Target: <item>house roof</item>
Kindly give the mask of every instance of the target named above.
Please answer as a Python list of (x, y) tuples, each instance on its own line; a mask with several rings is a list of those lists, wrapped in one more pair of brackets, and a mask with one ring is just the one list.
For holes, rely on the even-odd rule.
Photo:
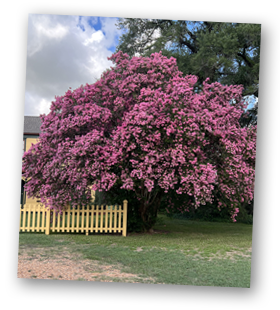
[(41, 126), (41, 121), (40, 117), (36, 116), (24, 116), (24, 134), (38, 134), (38, 136), (41, 132), (40, 128)]

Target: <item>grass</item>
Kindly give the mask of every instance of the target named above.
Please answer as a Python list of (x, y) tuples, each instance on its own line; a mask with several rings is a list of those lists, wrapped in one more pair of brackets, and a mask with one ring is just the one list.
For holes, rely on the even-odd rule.
[[(155, 227), (155, 234), (144, 234), (130, 233), (126, 238), (119, 235), (101, 234), (91, 234), (87, 236), (80, 234), (70, 234), (54, 233), (47, 236), (41, 233), (20, 233), (19, 240), (19, 249), (24, 248), (34, 252), (39, 248), (43, 248), (51, 255), (57, 254), (62, 248), (74, 254), (79, 253), (83, 258), (119, 266), (123, 272), (136, 274), (147, 284), (146, 278), (154, 279), (149, 283), (181, 284), (186, 285), (237, 287), (250, 287), (252, 231), (252, 225), (236, 223), (205, 222), (175, 219), (170, 219), (164, 216), (160, 216), (160, 220)], [(116, 277), (115, 282), (122, 281)]]

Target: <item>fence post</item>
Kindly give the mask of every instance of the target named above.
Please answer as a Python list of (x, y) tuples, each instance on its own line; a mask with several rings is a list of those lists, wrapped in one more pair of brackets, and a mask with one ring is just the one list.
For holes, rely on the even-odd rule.
[(46, 227), (45, 234), (48, 235), (49, 235), (50, 229), (50, 209), (47, 209), (46, 214)]
[(127, 206), (128, 202), (129, 201), (125, 200), (123, 202), (123, 228), (122, 235), (126, 237), (127, 233)]

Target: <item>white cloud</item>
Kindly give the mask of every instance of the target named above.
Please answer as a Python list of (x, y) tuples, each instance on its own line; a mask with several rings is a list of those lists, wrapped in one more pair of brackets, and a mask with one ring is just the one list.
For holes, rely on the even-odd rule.
[(92, 34), (91, 37), (92, 38), (87, 39), (84, 41), (84, 45), (86, 45), (86, 46), (93, 43), (93, 42), (98, 43), (99, 43), (104, 39), (104, 35), (102, 31), (100, 30), (98, 30), (98, 31)]
[(64, 95), (69, 88), (75, 89), (82, 84), (93, 83), (100, 77), (101, 73), (113, 64), (107, 59), (112, 53), (111, 48), (117, 45), (117, 38), (120, 34), (115, 25), (116, 18), (101, 18), (101, 29), (96, 30), (89, 25), (88, 20), (94, 27), (98, 21), (98, 17), (85, 17), (61, 15), (29, 15), (27, 53), (26, 87), (25, 104), (25, 115), (38, 115), (41, 113), (48, 113), (51, 102), (58, 96)]

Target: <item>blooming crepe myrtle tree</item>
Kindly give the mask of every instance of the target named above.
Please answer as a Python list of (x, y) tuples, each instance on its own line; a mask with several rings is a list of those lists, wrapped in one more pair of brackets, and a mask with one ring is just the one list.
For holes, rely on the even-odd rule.
[[(58, 97), (53, 101), (49, 115), (41, 115), (42, 125), (39, 143), (34, 145), (23, 155), (23, 176), (29, 179), (26, 186), (27, 196), (38, 197), (49, 208), (60, 211), (69, 203), (74, 206), (79, 204), (88, 203), (91, 197), (90, 189), (101, 191), (109, 191), (114, 188), (132, 191), (139, 202), (139, 213), (147, 230), (155, 224), (155, 216), (151, 218), (150, 213), (156, 215), (161, 199), (170, 192), (191, 197), (188, 201), (195, 208), (217, 199), (218, 208), (226, 207), (231, 210), (233, 222), (238, 212), (238, 206), (243, 202), (250, 202), (253, 198), (254, 187), (256, 144), (256, 126), (242, 128), (238, 122), (245, 108), (242, 98), (242, 86), (224, 86), (218, 83), (210, 83), (208, 79), (203, 83), (203, 89), (199, 94), (193, 90), (198, 77), (190, 75), (184, 76), (178, 69), (174, 58), (167, 59), (160, 53), (153, 54), (149, 57), (134, 57), (130, 60), (128, 55), (119, 52), (108, 58), (114, 63), (114, 67), (104, 73), (98, 81), (91, 85), (87, 84), (75, 90), (69, 89), (64, 96)], [(180, 207), (180, 211), (188, 211), (188, 204)], [(172, 208), (171, 200), (168, 208)], [(219, 191), (218, 197), (214, 191)]]

